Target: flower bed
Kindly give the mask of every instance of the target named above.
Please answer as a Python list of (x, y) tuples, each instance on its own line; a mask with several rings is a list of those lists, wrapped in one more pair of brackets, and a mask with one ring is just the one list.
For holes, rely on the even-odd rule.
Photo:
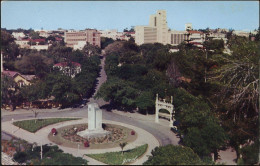
[[(76, 133), (84, 130), (88, 128), (88, 126), (86, 125), (80, 125), (76, 127), (74, 126), (68, 129), (64, 129), (61, 131), (61, 135), (63, 138), (72, 142), (76, 142), (78, 143), (83, 142), (81, 143), (87, 142), (90, 144), (96, 144), (109, 143), (121, 140), (125, 138), (126, 137), (126, 133), (122, 130), (124, 129), (119, 128), (109, 125), (105, 125), (105, 130), (110, 131), (110, 134), (107, 135), (103, 137), (89, 138), (84, 138), (78, 135)], [(74, 129), (77, 128), (77, 130)]]

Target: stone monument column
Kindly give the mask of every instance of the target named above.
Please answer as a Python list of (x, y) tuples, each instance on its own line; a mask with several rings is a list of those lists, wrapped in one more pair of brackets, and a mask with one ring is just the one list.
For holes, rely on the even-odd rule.
[(106, 135), (110, 132), (107, 131), (102, 128), (102, 111), (99, 107), (97, 103), (90, 103), (92, 104), (88, 104), (88, 129), (87, 129), (83, 131), (78, 132), (77, 134), (83, 137), (101, 137)]

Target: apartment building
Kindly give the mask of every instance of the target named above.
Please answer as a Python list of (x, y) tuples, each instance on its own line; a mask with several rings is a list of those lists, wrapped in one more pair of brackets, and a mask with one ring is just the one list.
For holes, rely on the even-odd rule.
[[(81, 31), (70, 30), (67, 32), (65, 32), (64, 40), (66, 44), (66, 46), (74, 48), (75, 44), (76, 45), (82, 44), (82, 42), (87, 42), (95, 46), (101, 47), (100, 32), (94, 29), (89, 29)], [(81, 46), (76, 46), (76, 48), (81, 48)]]

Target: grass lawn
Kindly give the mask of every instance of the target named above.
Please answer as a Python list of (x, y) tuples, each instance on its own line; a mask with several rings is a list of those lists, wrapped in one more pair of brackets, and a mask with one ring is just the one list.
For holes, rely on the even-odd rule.
[(146, 152), (148, 145), (146, 144), (123, 152), (125, 153), (122, 156), (122, 152), (110, 152), (99, 154), (85, 154), (85, 155), (95, 159), (101, 162), (105, 163), (109, 165), (119, 165), (128, 164), (135, 161), (135, 160), (141, 156)]
[(18, 121), (13, 123), (14, 125), (30, 132), (34, 133), (38, 130), (46, 126), (57, 123), (65, 121), (73, 120), (77, 120), (80, 118), (52, 118), (48, 119), (37, 119), (35, 124), (35, 120), (34, 119), (30, 120)]

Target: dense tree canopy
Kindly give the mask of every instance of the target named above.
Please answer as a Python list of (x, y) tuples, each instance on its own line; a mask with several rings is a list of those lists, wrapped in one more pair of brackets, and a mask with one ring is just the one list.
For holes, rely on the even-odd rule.
[(151, 152), (152, 154), (144, 164), (145, 165), (204, 165), (204, 164), (196, 153), (192, 152), (194, 151), (188, 147), (181, 146), (167, 145), (168, 146), (161, 147), (157, 147)]
[(50, 58), (48, 58), (40, 53), (36, 52), (32, 52), (28, 55), (24, 55), (21, 60), (19, 60), (15, 62), (15, 66), (21, 73), (28, 74), (33, 74), (41, 78), (42, 77), (48, 72), (50, 71), (50, 68), (52, 68), (53, 62), (54, 61)]

